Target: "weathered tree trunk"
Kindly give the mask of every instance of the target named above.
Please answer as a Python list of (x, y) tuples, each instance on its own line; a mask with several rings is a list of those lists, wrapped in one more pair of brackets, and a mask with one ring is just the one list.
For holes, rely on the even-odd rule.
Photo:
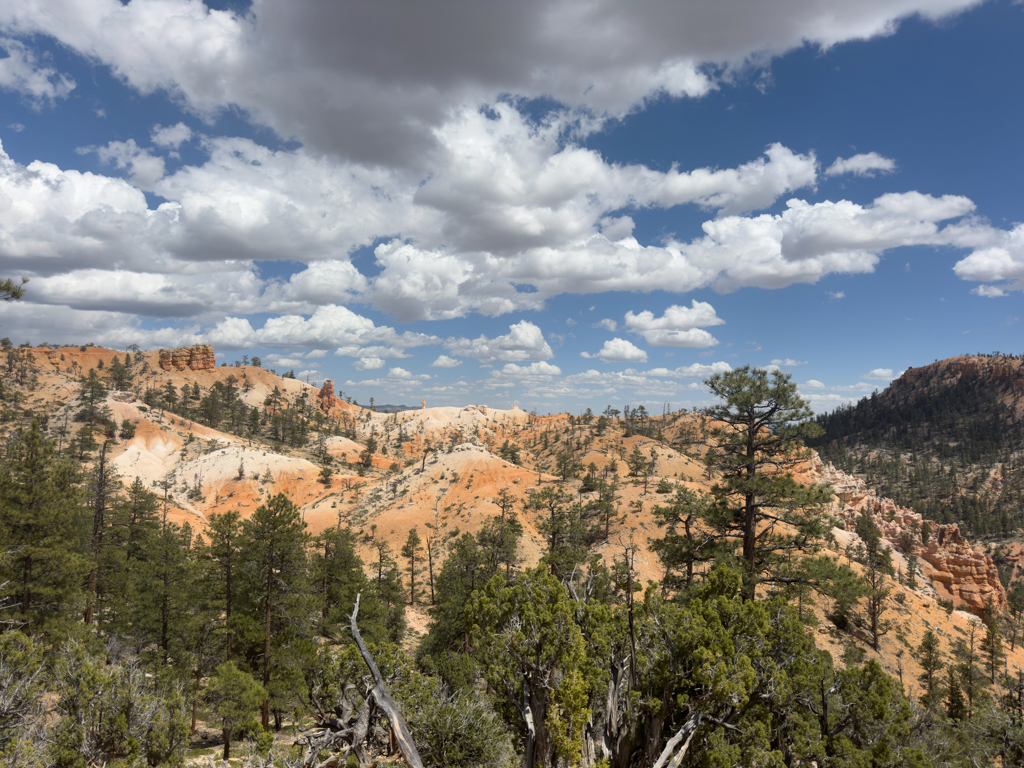
[(699, 713), (692, 716), (668, 742), (652, 768), (663, 768), (680, 742), (686, 739), (681, 748), (667, 764), (668, 768), (678, 768), (685, 756), (702, 717)]
[(353, 612), (350, 618), (350, 628), (360, 653), (371, 673), (375, 684), (369, 696), (384, 712), (387, 717), (403, 757), (410, 768), (423, 768), (423, 764), (407, 725), (401, 715), (396, 704), (392, 698), (382, 675), (360, 634), (357, 625), (357, 618), (361, 593), (357, 597)]

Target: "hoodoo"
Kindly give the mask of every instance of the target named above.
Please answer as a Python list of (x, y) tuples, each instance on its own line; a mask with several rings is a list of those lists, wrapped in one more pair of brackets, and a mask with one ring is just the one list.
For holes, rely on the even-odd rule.
[(188, 369), (194, 371), (211, 370), (216, 367), (216, 361), (213, 346), (208, 344), (197, 344), (190, 347), (180, 347), (172, 350), (168, 349), (159, 349), (159, 365), (162, 370), (167, 371), (174, 369), (181, 371)]

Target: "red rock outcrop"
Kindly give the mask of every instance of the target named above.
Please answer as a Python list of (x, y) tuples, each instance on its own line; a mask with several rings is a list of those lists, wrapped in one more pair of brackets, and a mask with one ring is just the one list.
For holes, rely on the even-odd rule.
[(167, 371), (174, 369), (181, 371), (187, 369), (195, 371), (210, 370), (216, 368), (215, 354), (212, 345), (204, 344), (198, 344), (191, 347), (180, 347), (172, 350), (168, 349), (159, 349), (159, 365), (162, 370)]
[(325, 380), (317, 396), (321, 410), (327, 413), (336, 405), (340, 402), (335, 395), (334, 385), (333, 380)]
[[(900, 549), (914, 555), (927, 564), (923, 572), (932, 582), (939, 594), (953, 599), (959, 606), (983, 616), (988, 601), (998, 608), (1006, 606), (1006, 596), (991, 556), (979, 545), (972, 546), (961, 534), (957, 524), (942, 525), (924, 520), (919, 514), (899, 506), (891, 499), (880, 497), (861, 480), (822, 463), (815, 454), (808, 474), (818, 482), (830, 482), (836, 495), (827, 511), (848, 530), (854, 530), (857, 517), (864, 510), (870, 514), (886, 540)], [(922, 534), (927, 524), (927, 542)]]

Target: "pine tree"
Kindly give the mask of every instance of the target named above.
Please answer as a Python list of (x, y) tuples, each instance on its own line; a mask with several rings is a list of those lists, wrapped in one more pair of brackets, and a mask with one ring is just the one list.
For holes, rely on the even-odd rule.
[(993, 605), (989, 602), (986, 613), (986, 633), (981, 644), (981, 650), (988, 669), (988, 676), (990, 683), (997, 684), (997, 671), (1005, 659), (1005, 654), (998, 619), (998, 615)]
[(950, 667), (947, 671), (947, 708), (946, 713), (950, 720), (957, 721), (961, 721), (969, 716), (968, 706), (965, 700), (960, 681), (960, 670), (955, 667)]
[(236, 630), (233, 620), (233, 610), (235, 606), (235, 592), (239, 575), (238, 571), (242, 568), (239, 549), (242, 530), (240, 514), (236, 511), (229, 511), (224, 513), (211, 515), (206, 532), (208, 543), (200, 543), (198, 556), (201, 562), (206, 562), (211, 584), (211, 590), (224, 609), (225, 661), (232, 661), (232, 641)]
[(0, 587), (18, 608), (18, 621), (34, 629), (40, 629), (70, 619), (70, 612), (80, 608), (84, 596), (81, 587), (81, 576), (88, 568), (86, 556), (86, 511), (81, 502), (77, 469), (69, 460), (55, 460), (53, 443), (45, 438), (36, 419), (27, 431), (17, 431), (8, 446), (9, 456), (0, 467), (0, 538), (6, 557), (0, 558)]
[(254, 723), (256, 709), (267, 700), (267, 691), (249, 673), (239, 669), (231, 660), (217, 667), (216, 673), (211, 679), (206, 694), (206, 700), (211, 704), (216, 718), (222, 724), (224, 743), (223, 760), (230, 760), (231, 744), (234, 732)]
[(415, 526), (409, 532), (407, 539), (401, 551), (402, 557), (406, 558), (408, 563), (410, 582), (410, 605), (415, 606), (418, 593), (416, 582), (416, 575), (418, 568), (417, 562), (422, 559), (423, 551), (421, 539)]
[(156, 557), (160, 531), (159, 502), (156, 496), (145, 487), (140, 478), (136, 477), (124, 495), (112, 501), (108, 527), (103, 537), (98, 579), (107, 595), (107, 609), (101, 621), (107, 630), (123, 637), (138, 638), (143, 624), (142, 615), (148, 608), (147, 582), (150, 576), (151, 560)]
[(818, 510), (832, 495), (827, 486), (800, 486), (788, 471), (804, 458), (803, 441), (820, 430), (807, 420), (814, 414), (800, 396), (790, 375), (776, 371), (769, 377), (767, 370), (744, 368), (714, 375), (704, 382), (722, 402), (703, 411), (708, 418), (726, 425), (711, 431), (718, 443), (716, 464), (722, 470), (722, 482), (712, 487), (716, 503), (707, 518), (721, 539), (735, 542), (745, 575), (742, 592), (746, 600), (754, 599), (758, 582), (771, 581), (781, 562), (796, 551), (813, 551), (825, 530), (825, 519)]
[(665, 534), (662, 538), (651, 540), (651, 549), (658, 555), (664, 569), (662, 584), (666, 590), (688, 590), (693, 583), (695, 566), (709, 561), (714, 554), (712, 538), (697, 523), (707, 515), (709, 500), (686, 487), (679, 486), (671, 504), (666, 506), (654, 505), (653, 516), (660, 526), (664, 526)]
[(866, 601), (873, 648), (877, 651), (879, 647), (879, 639), (889, 631), (888, 623), (881, 618), (888, 606), (888, 598), (892, 590), (885, 579), (894, 575), (890, 549), (883, 545), (881, 532), (868, 512), (863, 511), (856, 521), (856, 531), (862, 542), (853, 550), (853, 558), (864, 566), (864, 578), (867, 588)]
[(111, 467), (108, 456), (109, 440), (102, 445), (100, 455), (91, 473), (89, 492), (89, 507), (92, 514), (92, 533), (90, 546), (92, 561), (92, 566), (88, 576), (88, 601), (83, 618), (87, 625), (93, 622), (95, 614), (105, 593), (99, 581), (99, 569), (104, 550), (104, 539), (108, 532), (108, 516), (113, 499), (119, 491), (120, 483), (115, 469)]
[(944, 663), (940, 655), (938, 638), (930, 628), (925, 634), (917, 650), (919, 662), (923, 671), (919, 679), (924, 688), (921, 702), (928, 709), (934, 709), (941, 699), (941, 686), (938, 673), (944, 667)]
[(272, 677), (275, 671), (280, 673), (284, 662), (282, 649), (274, 644), (275, 636), (286, 628), (293, 632), (297, 627), (290, 625), (291, 611), (303, 608), (298, 598), (304, 586), (307, 536), (298, 509), (285, 494), (278, 494), (259, 507), (253, 515), (242, 523), (243, 535), (240, 543), (241, 559), (247, 563), (252, 581), (249, 586), (250, 597), (254, 599), (263, 625), (262, 662), (262, 682), (268, 693), (262, 707), (261, 720), (264, 729), (269, 729), (270, 717)]

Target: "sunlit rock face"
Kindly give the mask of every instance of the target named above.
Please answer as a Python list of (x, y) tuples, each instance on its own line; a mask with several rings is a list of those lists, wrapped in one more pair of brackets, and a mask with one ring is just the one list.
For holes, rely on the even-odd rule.
[(187, 369), (194, 371), (209, 370), (216, 368), (216, 361), (213, 346), (206, 344), (199, 344), (189, 347), (180, 347), (172, 350), (168, 349), (159, 349), (159, 365), (162, 370), (167, 371), (174, 369), (178, 371), (183, 371)]

